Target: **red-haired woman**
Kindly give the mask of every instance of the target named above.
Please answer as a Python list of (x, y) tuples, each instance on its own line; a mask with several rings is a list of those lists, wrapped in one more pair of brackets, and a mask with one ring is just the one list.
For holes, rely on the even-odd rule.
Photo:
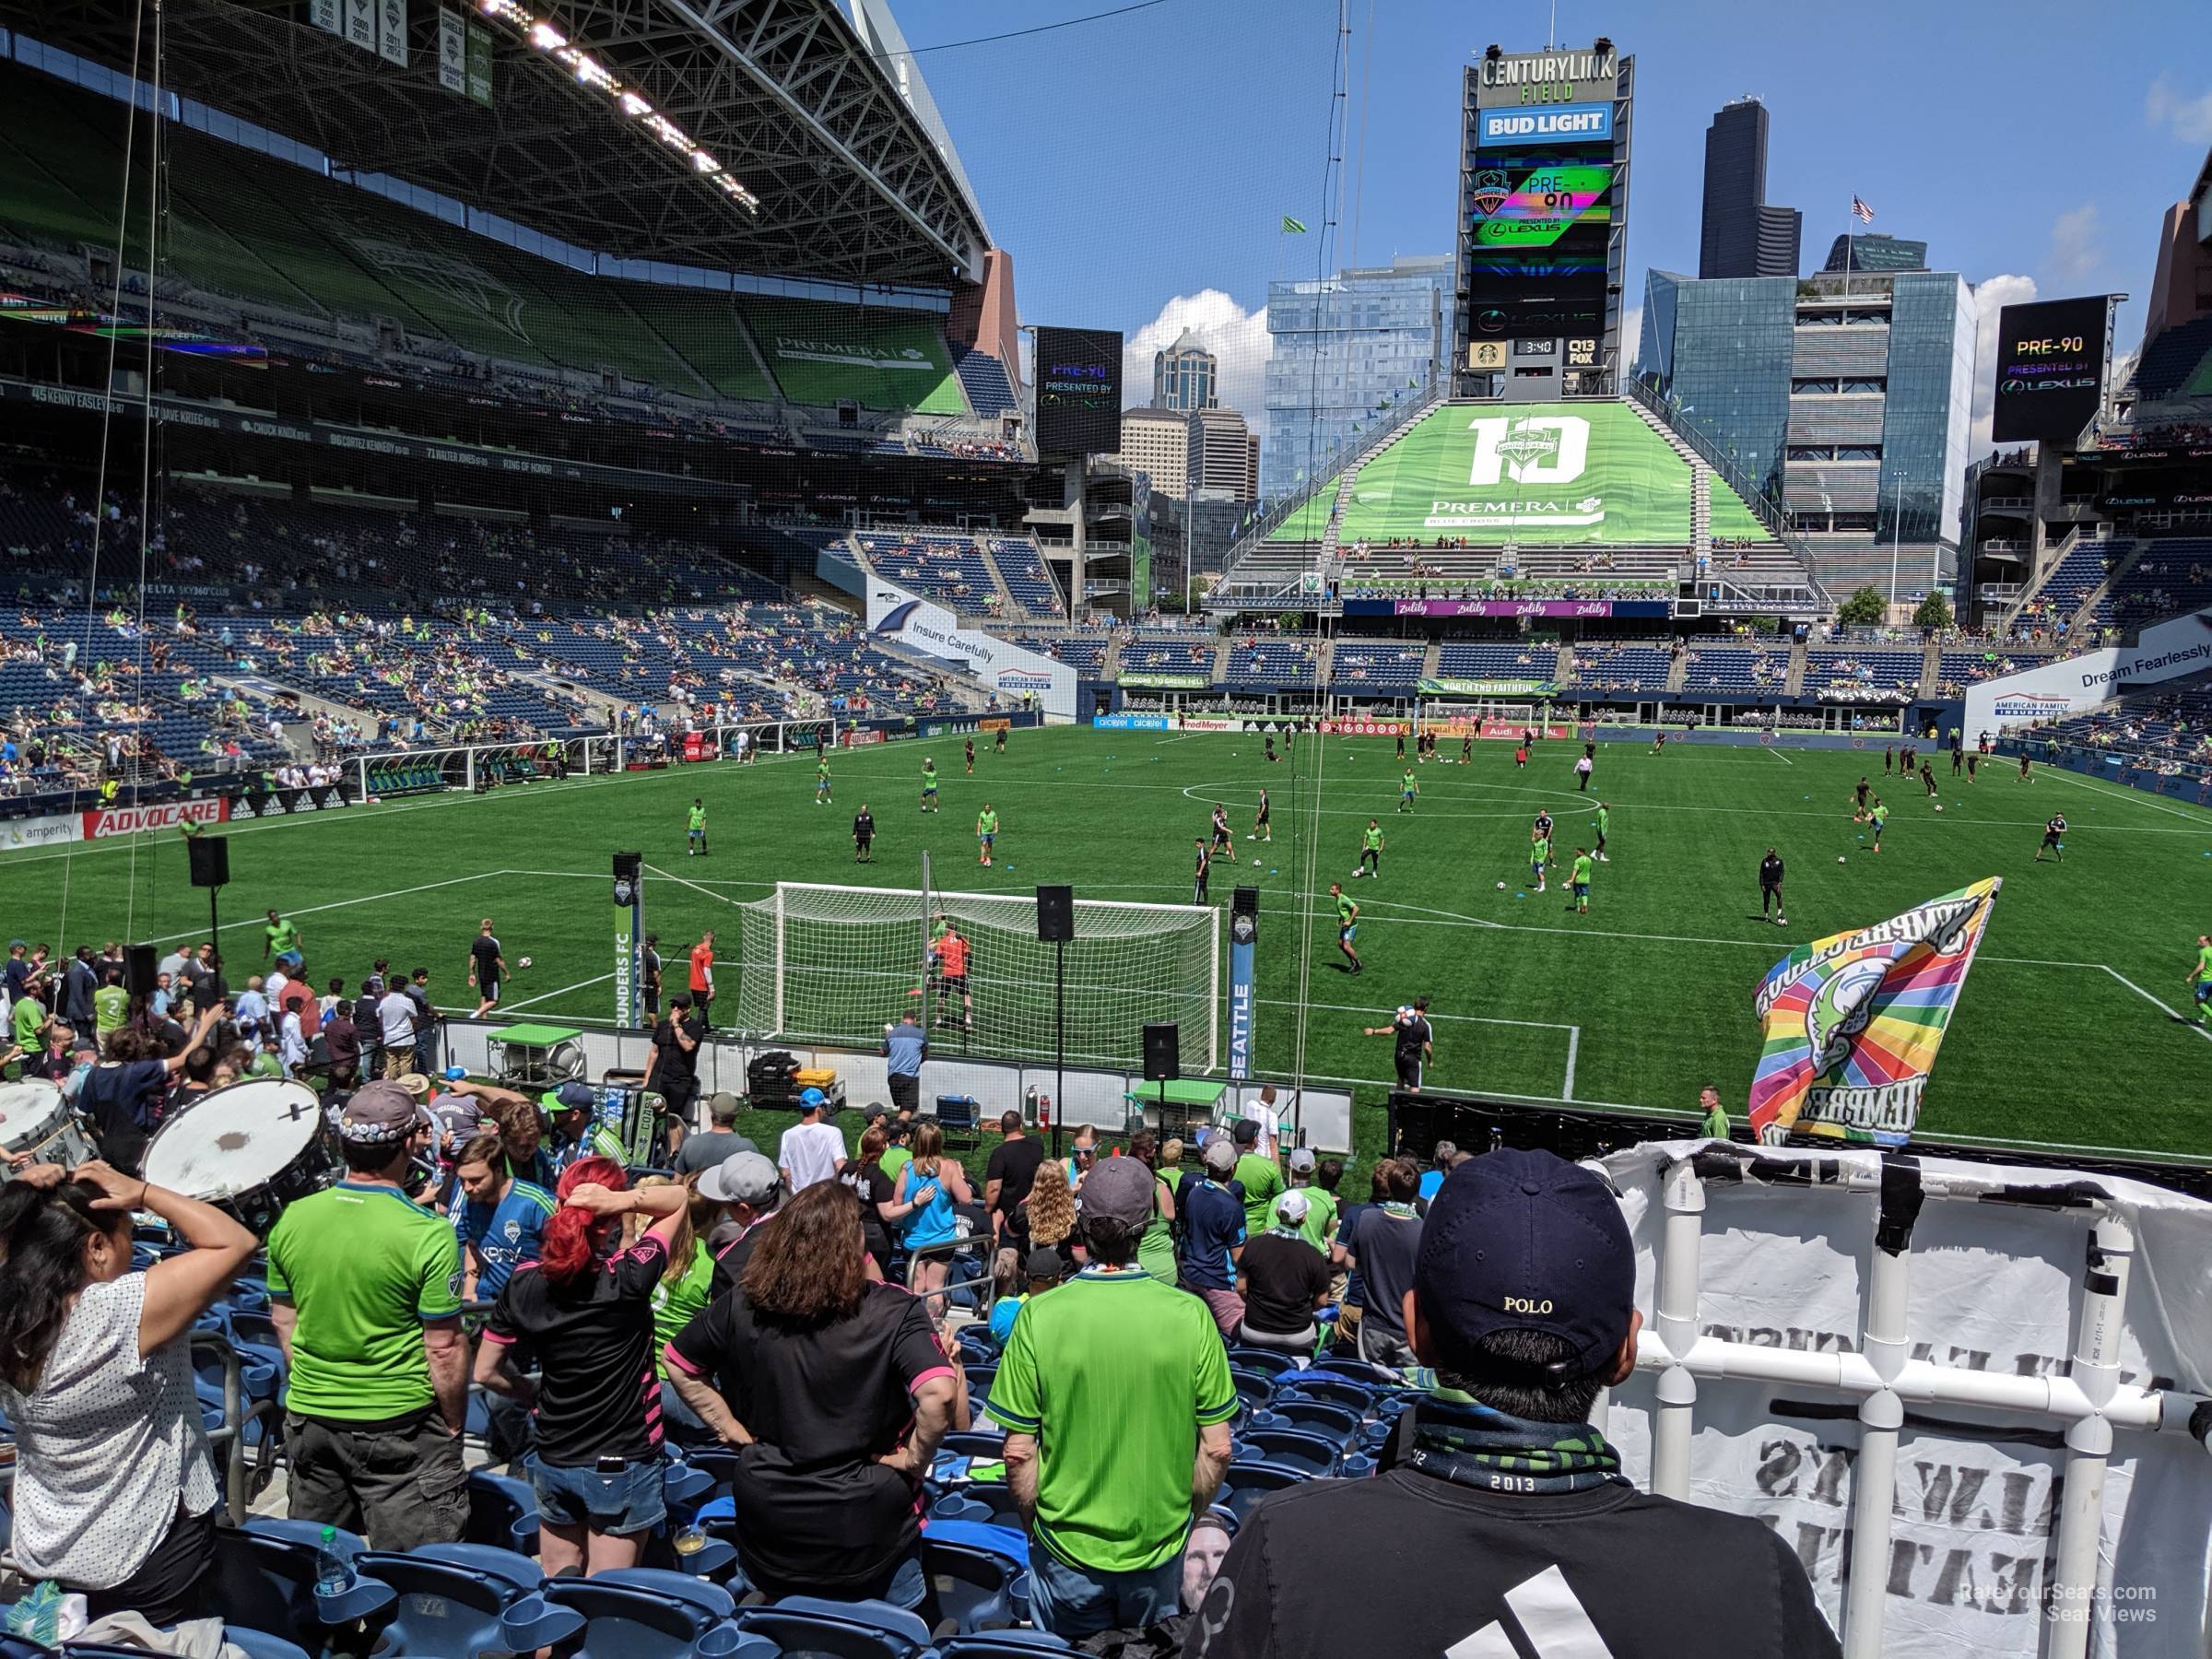
[(964, 1373), (947, 1355), (920, 1298), (866, 1277), (861, 1207), (849, 1188), (825, 1181), (802, 1190), (759, 1235), (739, 1288), (717, 1299), (666, 1346), (670, 1379), (681, 1399), (741, 1458), (733, 1485), (741, 1566), (750, 1584), (772, 1596), (799, 1593), (921, 1606), (929, 1590), (920, 1562), (916, 1496), (946, 1431), (969, 1425)]
[[(588, 1573), (637, 1565), (644, 1535), (665, 1518), (661, 1418), (653, 1362), (653, 1296), (667, 1266), (670, 1242), (684, 1222), (686, 1190), (678, 1184), (627, 1191), (624, 1169), (611, 1159), (588, 1156), (571, 1164), (557, 1184), (562, 1206), (547, 1224), (540, 1261), (516, 1269), (500, 1291), (477, 1356), (475, 1379), (486, 1388), (534, 1406), (537, 1445), (528, 1461), (540, 1511), (539, 1560), (547, 1577), (579, 1565)], [(632, 1213), (653, 1218), (650, 1229), (627, 1249), (622, 1248), (622, 1218)], [(535, 1389), (522, 1375), (535, 1359), (542, 1374)]]

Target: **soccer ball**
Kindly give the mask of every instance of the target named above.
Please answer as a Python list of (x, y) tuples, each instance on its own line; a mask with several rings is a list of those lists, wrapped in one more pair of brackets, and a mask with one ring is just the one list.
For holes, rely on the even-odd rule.
[(528, 970), (532, 965), (532, 959), (526, 955), (519, 959), (518, 968), (522, 970)]
[(1846, 862), (1846, 859), (1845, 855), (1839, 855), (1838, 860), (1839, 864), (1842, 864)]
[(1934, 811), (1940, 813), (1943, 809), (1942, 805), (1938, 804), (1934, 806)]
[(1507, 884), (1502, 881), (1499, 881), (1496, 885), (1497, 890), (1505, 890)]

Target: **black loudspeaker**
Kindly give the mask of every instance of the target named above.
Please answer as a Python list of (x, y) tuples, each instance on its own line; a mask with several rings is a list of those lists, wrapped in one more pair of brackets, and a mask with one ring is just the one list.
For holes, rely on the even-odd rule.
[(190, 871), (190, 884), (196, 888), (218, 888), (227, 884), (229, 877), (227, 839), (202, 834), (187, 842)]
[(1143, 1050), (1144, 1077), (1146, 1081), (1173, 1081), (1179, 1077), (1179, 1026), (1171, 1022), (1162, 1023), (1148, 1023), (1143, 1027)]
[(1072, 887), (1039, 885), (1036, 888), (1038, 938), (1040, 942), (1060, 942), (1073, 940), (1075, 936)]
[(155, 990), (158, 971), (156, 947), (149, 944), (135, 944), (126, 947), (125, 964), (125, 984), (127, 992), (134, 996), (151, 994)]

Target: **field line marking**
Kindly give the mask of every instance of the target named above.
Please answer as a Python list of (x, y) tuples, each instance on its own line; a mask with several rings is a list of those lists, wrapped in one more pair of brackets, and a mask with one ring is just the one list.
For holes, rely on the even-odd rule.
[(1794, 762), (1778, 749), (1773, 747), (1768, 747), (1763, 751), (1786, 765), (1794, 768)]
[(697, 882), (676, 877), (656, 865), (646, 864), (641, 866), (650, 873), (733, 906), (740, 905), (744, 901), (712, 890)]
[(2099, 964), (2112, 977), (2178, 1022), (2182, 1023), (2201, 1038), (2212, 1042), (2212, 1030), (2207, 1030), (2202, 1023), (2191, 1020), (2108, 965)]
[(2146, 792), (2111, 784), (2074, 773), (2067, 769), (2047, 766), (2040, 775), (2069, 782), (2095, 794), (2147, 806), (2200, 826), (2206, 826), (2206, 820), (2195, 813), (2153, 796)]
[(1569, 1031), (1567, 1058), (1562, 1090), (1564, 1099), (1570, 1101), (1573, 1100), (1579, 1052), (1580, 1026), (1570, 1026)]
[(497, 1011), (505, 1012), (522, 1009), (614, 978), (614, 972), (610, 971), (589, 979), (514, 1003), (500, 1002)]
[[(461, 884), (484, 880), (509, 874), (505, 871), (483, 871), (394, 890), (310, 906), (296, 908), (281, 912), (292, 917), (312, 914), (421, 893)], [(159, 937), (146, 942), (157, 945), (206, 936), (207, 929), (195, 928)], [(265, 924), (264, 917), (257, 913), (253, 916), (221, 924), (222, 932)]]

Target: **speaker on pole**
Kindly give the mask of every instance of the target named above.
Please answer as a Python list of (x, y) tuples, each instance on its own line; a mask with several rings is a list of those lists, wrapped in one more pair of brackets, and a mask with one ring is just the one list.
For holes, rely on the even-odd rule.
[(1038, 938), (1040, 942), (1065, 942), (1075, 938), (1072, 887), (1039, 885), (1036, 888)]
[(191, 886), (197, 888), (215, 888), (227, 884), (229, 877), (227, 839), (202, 834), (187, 841)]
[(125, 962), (125, 989), (131, 996), (149, 994), (155, 990), (158, 974), (156, 947), (149, 944), (134, 944), (126, 947)]
[(1147, 1023), (1143, 1029), (1143, 1048), (1144, 1079), (1147, 1081), (1170, 1081), (1179, 1078), (1179, 1026), (1174, 1022)]

